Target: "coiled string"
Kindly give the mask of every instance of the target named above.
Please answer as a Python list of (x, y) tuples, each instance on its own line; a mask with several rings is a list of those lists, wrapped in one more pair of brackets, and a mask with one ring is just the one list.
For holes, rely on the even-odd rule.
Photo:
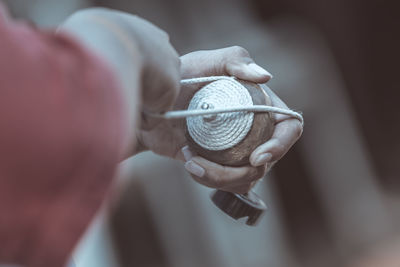
[(230, 148), (242, 141), (250, 130), (252, 125), (255, 112), (272, 112), (287, 115), (297, 119), (303, 124), (304, 122), (301, 114), (292, 110), (264, 105), (254, 105), (250, 94), (246, 88), (238, 81), (235, 78), (226, 76), (212, 76), (208, 77), (194, 78), (181, 80), (182, 85), (210, 82), (194, 94), (187, 110), (181, 110), (169, 111), (163, 114), (151, 114), (152, 116), (159, 117), (166, 119), (173, 119), (186, 118), (186, 121), (189, 134), (196, 143), (207, 150), (218, 151)]

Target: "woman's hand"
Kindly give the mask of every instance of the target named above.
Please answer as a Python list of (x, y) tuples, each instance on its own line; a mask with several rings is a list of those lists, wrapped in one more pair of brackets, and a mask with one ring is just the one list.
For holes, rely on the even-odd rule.
[(141, 129), (151, 129), (161, 121), (145, 115), (148, 113), (162, 113), (172, 109), (178, 95), (180, 88), (180, 59), (176, 51), (170, 43), (168, 34), (159, 28), (147, 21), (137, 16), (117, 11), (112, 12), (116, 12), (117, 18), (124, 29), (131, 33), (141, 55), (141, 59), (143, 63), (143, 67), (141, 73), (141, 86), (142, 104), (141, 108), (142, 114)]
[[(228, 191), (243, 193), (249, 191), (256, 181), (263, 177), (272, 164), (281, 158), (300, 137), (302, 130), (302, 126), (297, 120), (283, 115), (275, 114), (276, 127), (271, 139), (256, 149), (251, 155), (249, 165), (241, 167), (232, 167), (220, 165), (195, 155), (188, 149), (183, 120), (165, 120), (149, 131), (140, 131), (138, 136), (141, 143), (144, 147), (162, 155), (186, 161), (185, 166), (195, 180), (203, 185)], [(240, 47), (230, 47), (222, 49), (207, 51), (199, 51), (190, 53), (181, 57), (181, 73), (183, 78), (224, 75), (233, 76), (245, 80), (258, 83), (265, 83), (272, 77), (269, 73), (254, 63), (246, 50)], [(183, 86), (173, 109), (185, 109), (193, 94), (202, 86)], [(288, 108), (271, 90), (266, 89), (272, 100), (272, 104), (279, 107)]]
[(126, 124), (131, 131), (126, 135), (131, 137), (126, 145), (125, 155), (129, 156), (139, 151), (135, 144), (138, 128), (145, 129), (150, 129), (156, 126), (160, 120), (150, 118), (144, 115), (150, 112), (155, 113), (161, 113), (171, 109), (174, 104), (180, 88), (179, 84), (180, 78), (180, 58), (170, 43), (168, 35), (163, 31), (149, 22), (134, 15), (106, 8), (89, 8), (77, 12), (70, 16), (58, 29), (59, 34), (65, 32), (73, 35), (89, 48), (108, 63), (118, 81), (125, 100), (128, 114)]

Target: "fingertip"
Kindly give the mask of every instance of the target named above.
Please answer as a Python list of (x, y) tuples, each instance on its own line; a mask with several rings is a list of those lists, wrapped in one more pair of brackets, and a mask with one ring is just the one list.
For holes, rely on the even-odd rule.
[(192, 159), (194, 155), (194, 154), (190, 149), (188, 145), (184, 146), (181, 150), (181, 151), (186, 162), (187, 161), (188, 161)]
[(226, 73), (228, 73), (228, 75), (233, 76), (240, 79), (256, 83), (265, 83), (269, 81), (272, 77), (272, 75), (268, 72), (254, 63), (244, 62), (231, 62), (226, 65)]
[(186, 162), (185, 165), (184, 164), (186, 170), (190, 173), (198, 177), (203, 177), (205, 173), (205, 169), (201, 166), (192, 160), (190, 160)]
[(250, 63), (246, 65), (246, 67), (248, 70), (249, 74), (250, 74), (256, 77), (258, 83), (265, 83), (269, 81), (269, 80), (273, 78), (272, 74), (260, 66), (255, 63)]
[[(276, 147), (277, 147), (280, 145), (279, 140), (275, 137), (273, 136), (272, 138), (268, 140), (264, 143), (260, 145), (254, 150), (250, 156), (250, 161), (256, 160), (255, 159), (256, 157), (266, 153), (273, 153)], [(275, 134), (275, 131), (274, 132)]]
[(214, 170), (219, 170), (224, 167), (218, 164), (208, 160), (200, 156), (195, 155), (189, 160), (203, 169), (205, 173), (203, 175), (209, 176), (213, 174), (216, 171)]
[(250, 162), (252, 166), (257, 167), (261, 166), (266, 164), (272, 160), (272, 154), (270, 153), (263, 153), (258, 155), (257, 155), (251, 158)]

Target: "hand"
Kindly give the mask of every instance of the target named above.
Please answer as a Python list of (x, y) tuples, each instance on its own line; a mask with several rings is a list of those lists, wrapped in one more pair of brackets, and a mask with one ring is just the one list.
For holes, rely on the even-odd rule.
[(176, 51), (170, 43), (168, 34), (151, 23), (137, 16), (118, 11), (99, 8), (97, 14), (117, 24), (124, 32), (129, 34), (131, 39), (136, 45), (140, 55), (143, 66), (141, 71), (142, 105), (141, 109), (143, 112), (142, 117), (141, 128), (149, 129), (155, 126), (159, 121), (151, 118), (145, 115), (147, 113), (161, 113), (171, 109), (177, 97), (180, 87), (179, 83), (180, 79), (180, 60)]
[[(252, 153), (250, 157), (250, 165), (239, 167), (233, 167), (223, 166), (207, 160), (201, 157), (193, 155), (191, 151), (186, 146), (182, 151), (187, 161), (185, 165), (188, 170), (196, 181), (207, 186), (233, 192), (242, 193), (248, 192), (258, 179), (262, 178), (275, 162), (282, 158), (290, 148), (298, 139), (301, 135), (302, 131), (302, 124), (297, 120), (281, 114), (274, 114), (276, 123), (274, 132), (270, 140), (256, 148)], [(228, 75), (235, 76), (241, 79), (259, 83), (266, 83), (271, 77), (271, 75), (254, 64), (247, 51), (239, 47), (229, 48), (211, 51), (202, 51), (189, 54), (181, 58), (182, 62), (183, 77), (191, 77), (217, 75)], [(283, 101), (278, 98), (266, 85), (264, 88), (269, 95), (272, 101), (272, 105), (283, 108), (287, 108)]]
[(106, 61), (114, 72), (116, 78), (119, 83), (126, 103), (127, 111), (126, 125), (130, 130), (127, 136), (135, 136), (129, 140), (125, 146), (125, 155), (129, 156), (137, 152), (140, 148), (134, 146), (137, 138), (139, 125), (141, 129), (150, 129), (159, 123), (159, 119), (150, 118), (144, 115), (150, 112), (155, 113), (162, 113), (172, 108), (179, 90), (180, 70), (180, 60), (175, 50), (171, 45), (167, 34), (149, 22), (131, 14), (104, 8), (89, 8), (74, 13), (58, 28), (58, 32), (67, 32), (75, 36), (91, 50), (95, 52)]
[[(178, 120), (166, 121), (160, 124), (158, 128), (153, 131), (142, 133), (140, 138), (144, 146), (159, 154), (186, 161), (185, 167), (196, 181), (207, 186), (233, 192), (243, 193), (248, 192), (258, 179), (262, 178), (273, 163), (282, 157), (296, 141), (301, 136), (302, 126), (297, 120), (282, 115), (274, 114), (277, 123), (272, 138), (264, 144), (255, 149), (250, 158), (250, 164), (242, 167), (230, 167), (220, 165), (193, 154), (186, 145), (184, 123)], [(187, 54), (181, 57), (181, 72), (183, 78), (219, 75), (229, 75), (245, 80), (258, 83), (266, 83), (272, 76), (253, 62), (247, 51), (239, 47), (230, 47), (222, 49), (207, 51), (199, 51)], [(176, 103), (174, 109), (183, 109), (200, 86), (185, 86), (181, 90)], [(287, 107), (272, 91), (267, 91), (271, 98), (274, 106)]]
[[(266, 72), (254, 64), (252, 60), (244, 49), (237, 47), (228, 48), (208, 51), (199, 51), (187, 54), (181, 57), (181, 72), (182, 78), (199, 77), (217, 75), (229, 75), (236, 76), (243, 79), (262, 83), (270, 80), (270, 74)], [(138, 140), (141, 147), (138, 151), (148, 149), (158, 154), (181, 160), (184, 160), (181, 150), (187, 143), (185, 136), (184, 120), (164, 120), (153, 129), (140, 131), (138, 134)], [(196, 91), (200, 89), (201, 85), (182, 86), (174, 107), (175, 111), (185, 109), (190, 100)]]

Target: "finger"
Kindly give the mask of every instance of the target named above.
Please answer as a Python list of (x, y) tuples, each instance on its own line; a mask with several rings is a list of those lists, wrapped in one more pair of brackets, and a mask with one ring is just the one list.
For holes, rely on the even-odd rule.
[[(257, 83), (264, 83), (268, 81), (272, 78), (271, 74), (257, 65), (246, 50), (237, 46), (214, 50), (204, 51), (197, 51), (181, 56), (181, 73), (183, 79), (196, 77), (211, 76), (217, 76), (224, 75), (237, 77), (237, 78)], [(179, 95), (175, 109), (183, 109), (187, 107), (181, 103), (188, 103), (195, 93), (198, 90), (206, 84), (204, 83), (199, 83), (197, 84), (185, 86), (185, 94)]]
[(174, 57), (173, 50), (172, 48), (167, 50), (164, 54), (170, 56), (165, 58), (164, 65), (157, 70), (157, 72), (150, 70), (144, 73), (142, 79), (143, 79), (142, 92), (143, 105), (148, 113), (159, 113), (171, 110), (181, 89), (180, 82), (180, 74), (179, 70), (180, 66), (180, 61), (178, 57)]
[(257, 83), (266, 83), (273, 77), (268, 71), (256, 64), (250, 56), (249, 52), (245, 49), (239, 46), (232, 46), (234, 47), (225, 48), (221, 56), (224, 57), (220, 61), (220, 68), (224, 69), (225, 74), (236, 77), (240, 79)]
[[(299, 138), (302, 133), (302, 126), (300, 122), (296, 119), (288, 119), (278, 123), (275, 127), (274, 132), (271, 139), (266, 142), (255, 149), (250, 156), (250, 161), (251, 165), (256, 167), (264, 164), (268, 162), (272, 162), (281, 159)], [(265, 157), (266, 154), (269, 157)]]
[(180, 90), (179, 77), (178, 78), (179, 73), (173, 70), (178, 69), (176, 68), (176, 64), (171, 60), (170, 64), (172, 64), (172, 67), (167, 66), (167, 71), (156, 76), (152, 78), (146, 76), (143, 80), (148, 81), (143, 85), (142, 98), (143, 104), (142, 111), (141, 128), (145, 130), (151, 130), (163, 120), (162, 118), (157, 118), (151, 115), (165, 112), (173, 109), (174, 104), (178, 96)]
[(265, 169), (263, 166), (258, 168), (253, 167), (249, 165), (242, 167), (234, 167), (224, 166), (207, 160), (199, 156), (195, 156), (185, 163), (185, 167), (188, 172), (190, 172), (195, 180), (204, 185), (215, 188), (222, 188), (227, 186), (240, 185), (251, 182), (257, 180), (263, 176)]
[(227, 75), (236, 77), (240, 79), (256, 83), (265, 83), (269, 81), (272, 77), (272, 75), (264, 69), (255, 63), (245, 63), (240, 61), (236, 62), (232, 61), (225, 65)]
[(250, 56), (249, 52), (240, 46), (234, 46), (215, 50), (205, 51), (200, 51), (188, 54), (181, 57), (184, 68), (182, 72), (182, 76), (187, 78), (205, 76), (210, 76), (227, 75), (236, 77), (245, 80), (258, 83), (266, 83), (273, 77), (270, 73), (261, 67), (254, 63), (254, 61)]
[(265, 165), (264, 167), (259, 169), (259, 174), (252, 179), (251, 177), (249, 180), (254, 180), (249, 182), (248, 183), (247, 179), (244, 179), (236, 184), (237, 183), (229, 184), (219, 187), (215, 184), (209, 182), (203, 178), (192, 174), (191, 175), (194, 180), (203, 185), (213, 188), (217, 188), (221, 190), (230, 192), (243, 194), (248, 192), (252, 188), (253, 188), (256, 183), (265, 176), (265, 175), (270, 168), (269, 165)]
[[(274, 131), (271, 139), (266, 142), (255, 149), (250, 156), (250, 164), (253, 166), (260, 166), (270, 162), (276, 161), (282, 158), (293, 145), (300, 137), (303, 131), (303, 126), (300, 121), (287, 115), (279, 114), (274, 114), (276, 123)], [(288, 109), (288, 107), (269, 87), (265, 85), (261, 85), (261, 86), (271, 98), (272, 106)]]
[(182, 147), (179, 152), (178, 158), (183, 160), (186, 161), (190, 161), (195, 155), (195, 153), (191, 150), (190, 149), (188, 145), (186, 145)]

